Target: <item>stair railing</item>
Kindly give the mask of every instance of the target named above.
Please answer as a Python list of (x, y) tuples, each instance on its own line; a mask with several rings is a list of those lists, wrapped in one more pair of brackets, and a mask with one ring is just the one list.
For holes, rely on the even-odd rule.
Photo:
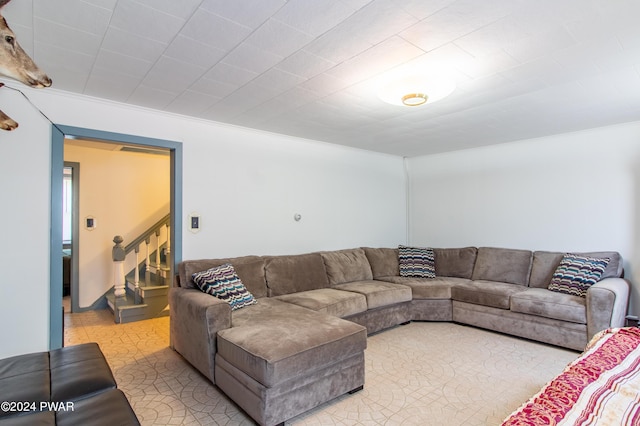
[[(170, 250), (170, 214), (168, 214), (142, 233), (130, 243), (122, 247), (123, 237), (118, 235), (114, 237), (113, 241), (115, 245), (112, 250), (112, 255), (114, 266), (114, 290), (116, 298), (120, 298), (126, 296), (126, 275), (124, 266), (127, 256), (133, 252), (135, 257), (134, 277), (135, 297), (135, 304), (140, 304), (140, 276), (139, 271), (141, 263), (140, 256), (140, 247), (144, 241), (145, 247), (145, 280), (147, 280), (153, 268), (150, 259), (150, 254), (152, 250), (152, 236), (156, 236), (153, 238), (156, 253), (155, 258), (156, 265), (155, 272), (160, 276), (166, 280), (167, 274), (160, 267), (160, 249), (163, 243), (165, 243), (165, 257), (167, 265), (171, 265)], [(163, 233), (165, 236), (165, 240), (160, 239)]]

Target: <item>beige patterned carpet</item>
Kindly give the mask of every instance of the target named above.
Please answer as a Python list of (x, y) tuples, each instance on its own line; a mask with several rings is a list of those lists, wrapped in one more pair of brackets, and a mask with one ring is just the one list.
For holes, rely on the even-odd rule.
[[(366, 380), (364, 390), (352, 395), (346, 395), (288, 421), (286, 425), (438, 425), (499, 425), (501, 421), (579, 355), (575, 352), (470, 327), (447, 323), (414, 322), (369, 337), (366, 353)], [(176, 353), (169, 348), (169, 317), (118, 325), (114, 323), (110, 311), (101, 310), (75, 314), (65, 314), (65, 346), (92, 341), (98, 342), (112, 369), (120, 388), (124, 391), (143, 425), (254, 425), (253, 421)]]

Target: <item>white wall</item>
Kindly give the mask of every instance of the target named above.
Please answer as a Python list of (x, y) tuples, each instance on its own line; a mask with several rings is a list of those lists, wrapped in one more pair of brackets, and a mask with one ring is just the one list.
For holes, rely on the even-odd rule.
[[(112, 259), (113, 237), (120, 234), (124, 239), (124, 246), (130, 242), (169, 213), (170, 187), (170, 166), (169, 157), (149, 154), (114, 151), (65, 144), (64, 160), (80, 163), (79, 202), (80, 229), (79, 234), (79, 304), (80, 308), (92, 306), (113, 284), (113, 266)], [(91, 215), (97, 222), (97, 227), (90, 231), (84, 227), (84, 219)], [(140, 253), (144, 257), (144, 249)]]
[(640, 122), (632, 123), (475, 149), (414, 158), (409, 160), (410, 240), (412, 244), (440, 247), (479, 246), (494, 246), (537, 250), (574, 251), (617, 250), (625, 259), (625, 273), (632, 283), (632, 313), (640, 313), (640, 247)]
[(20, 94), (1, 87), (0, 91), (1, 109), (20, 123), (20, 127), (12, 132), (0, 131), (0, 198), (2, 202), (0, 213), (2, 250), (0, 250), (0, 268), (2, 272), (0, 285), (0, 358), (18, 353), (45, 350), (48, 343), (49, 301), (49, 242), (50, 180), (50, 132), (45, 120), (24, 101)]
[[(406, 205), (403, 168), (401, 158), (191, 119), (72, 95), (50, 89), (34, 90), (21, 87), (37, 107), (56, 123), (73, 126), (183, 142), (184, 165), (183, 184), (183, 258), (305, 252), (315, 250), (344, 248), (364, 245), (393, 246), (406, 241)], [(20, 122), (21, 127), (12, 134), (0, 133), (2, 181), (0, 195), (3, 200), (12, 200), (12, 209), (3, 209), (0, 218), (7, 225), (6, 255), (0, 256), (0, 266), (5, 273), (0, 301), (0, 323), (19, 324), (15, 327), (3, 327), (0, 332), (0, 357), (47, 348), (49, 327), (49, 264), (50, 178), (50, 125), (21, 96), (2, 90), (2, 100), (12, 109), (6, 111)], [(186, 221), (192, 211), (202, 216), (202, 231), (194, 235), (188, 231)], [(295, 213), (303, 215), (300, 223), (292, 220)]]
[[(253, 254), (284, 254), (372, 245), (397, 245), (399, 240), (405, 240), (405, 197), (401, 158), (338, 147), (229, 128), (221, 132), (214, 138), (205, 135), (197, 142), (197, 149), (185, 151), (184, 215), (201, 214), (201, 231), (195, 235), (186, 230), (183, 258)], [(299, 222), (293, 221), (296, 213), (303, 215)]]

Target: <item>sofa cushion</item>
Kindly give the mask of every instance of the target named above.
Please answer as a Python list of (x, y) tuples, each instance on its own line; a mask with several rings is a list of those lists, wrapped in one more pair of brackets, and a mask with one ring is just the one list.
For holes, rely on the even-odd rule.
[(267, 287), (265, 279), (265, 259), (258, 256), (245, 256), (243, 257), (216, 259), (191, 260), (181, 262), (178, 266), (179, 276), (179, 286), (185, 288), (198, 288), (192, 278), (193, 273), (204, 271), (217, 266), (227, 263), (232, 264), (238, 275), (247, 289), (257, 298), (267, 297)]
[(217, 267), (211, 268), (205, 271), (194, 273), (192, 277), (197, 286), (204, 292), (230, 304), (232, 310), (236, 310), (257, 303), (256, 299), (245, 287), (231, 264), (224, 264)]
[(218, 354), (229, 363), (266, 387), (272, 387), (287, 380), (306, 375), (359, 353), (366, 349), (366, 328), (355, 323), (271, 298), (265, 298), (259, 303), (233, 313), (233, 327), (217, 332)]
[(116, 389), (116, 381), (106, 360), (97, 343), (87, 343), (79, 345), (70, 346), (50, 351), (51, 401), (76, 401), (86, 397), (90, 394), (96, 394), (108, 389)]
[(468, 279), (452, 277), (438, 277), (431, 279), (427, 279), (411, 277), (387, 276), (389, 277), (379, 277), (380, 280), (408, 286), (412, 289), (412, 299), (451, 299), (451, 288), (459, 283), (464, 283), (469, 281)]
[(324, 288), (293, 293), (274, 297), (276, 299), (317, 311), (342, 318), (351, 315), (363, 312), (367, 310), (367, 304), (366, 297), (362, 294), (330, 288)]
[(70, 426), (85, 425), (106, 426), (127, 425), (132, 426), (140, 424), (124, 393), (118, 389), (112, 389), (74, 402), (73, 410), (61, 410), (56, 413), (56, 426)]
[(0, 426), (56, 426), (56, 411), (32, 411), (27, 413), (11, 413), (11, 416), (8, 415), (4, 417), (0, 416)]
[[(533, 260), (531, 274), (529, 281), (529, 286), (531, 287), (547, 289), (554, 273), (566, 253), (561, 252), (541, 251), (536, 251), (533, 255)], [(610, 260), (604, 272), (601, 277), (601, 279), (613, 277), (621, 277), (623, 272), (623, 264), (621, 256), (618, 252), (609, 251), (603, 252), (579, 252), (574, 254), (585, 256), (599, 258), (609, 258)]]
[[(49, 356), (48, 352), (39, 352), (30, 354), (20, 355), (0, 360), (0, 401), (13, 401), (32, 402), (49, 401), (51, 392), (50, 382)], [(8, 410), (0, 410), (0, 419), (17, 414)]]
[[(19, 412), (0, 409), (0, 425), (83, 425), (87, 424), (104, 425), (138, 425), (139, 423), (124, 394), (116, 401), (110, 401), (109, 395), (118, 392), (115, 380), (103, 354), (96, 343), (85, 343), (42, 352), (20, 355), (0, 360), (0, 401), (11, 401), (25, 403), (34, 403), (36, 410)], [(39, 412), (41, 403), (56, 403), (60, 406), (58, 412), (54, 409)], [(83, 403), (92, 399), (100, 403), (94, 407), (89, 407)]]
[(517, 312), (577, 323), (586, 324), (586, 302), (584, 298), (578, 296), (563, 294), (540, 288), (530, 288), (526, 290), (512, 295), (511, 298), (511, 310)]
[(610, 259), (608, 258), (596, 258), (571, 254), (566, 254), (561, 261), (553, 275), (550, 283), (548, 289), (552, 291), (578, 296), (585, 297), (588, 289), (594, 284), (599, 281)]
[(510, 309), (510, 297), (514, 294), (524, 291), (526, 288), (520, 285), (498, 282), (481, 280), (456, 283), (457, 284), (451, 288), (452, 300), (504, 309)]
[(312, 253), (308, 254), (271, 257), (267, 260), (265, 270), (265, 275), (270, 297), (293, 293), (329, 287), (327, 276), (322, 258), (319, 253)]
[(406, 286), (387, 282), (368, 280), (340, 284), (332, 287), (336, 289), (358, 293), (364, 295), (366, 298), (368, 309), (372, 309), (404, 302), (411, 301), (412, 297), (411, 288)]
[(453, 277), (471, 279), (477, 255), (477, 248), (473, 247), (466, 247), (464, 248), (434, 248), (435, 260), (436, 276)]
[(420, 247), (412, 247), (400, 245), (398, 249), (399, 261), (399, 268), (400, 276), (407, 277), (435, 278), (436, 274), (435, 269), (435, 262), (433, 249)]
[(623, 261), (620, 253), (613, 251), (605, 251), (601, 252), (574, 252), (574, 254), (582, 256), (597, 258), (608, 258), (610, 259), (600, 279), (608, 278), (613, 277), (622, 277), (624, 269), (623, 268)]
[(482, 280), (516, 284), (527, 287), (529, 274), (531, 267), (532, 252), (527, 250), (510, 249), (486, 247), (479, 248), (472, 276), (473, 281)]
[(374, 248), (364, 247), (363, 249), (371, 267), (373, 278), (376, 279), (379, 277), (390, 276), (399, 276), (399, 257), (397, 248)]
[(360, 248), (350, 249), (326, 252), (321, 253), (325, 267), (330, 286), (344, 283), (357, 281), (372, 280), (373, 276), (371, 268), (366, 256), (364, 250)]

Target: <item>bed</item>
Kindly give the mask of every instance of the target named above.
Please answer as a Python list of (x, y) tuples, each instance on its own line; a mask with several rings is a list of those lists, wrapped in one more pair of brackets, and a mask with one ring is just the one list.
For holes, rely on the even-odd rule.
[(640, 425), (640, 328), (628, 327), (604, 330), (595, 335), (579, 358), (568, 365), (563, 372), (543, 387), (542, 390), (504, 420), (503, 426), (525, 425), (529, 426), (548, 425)]

